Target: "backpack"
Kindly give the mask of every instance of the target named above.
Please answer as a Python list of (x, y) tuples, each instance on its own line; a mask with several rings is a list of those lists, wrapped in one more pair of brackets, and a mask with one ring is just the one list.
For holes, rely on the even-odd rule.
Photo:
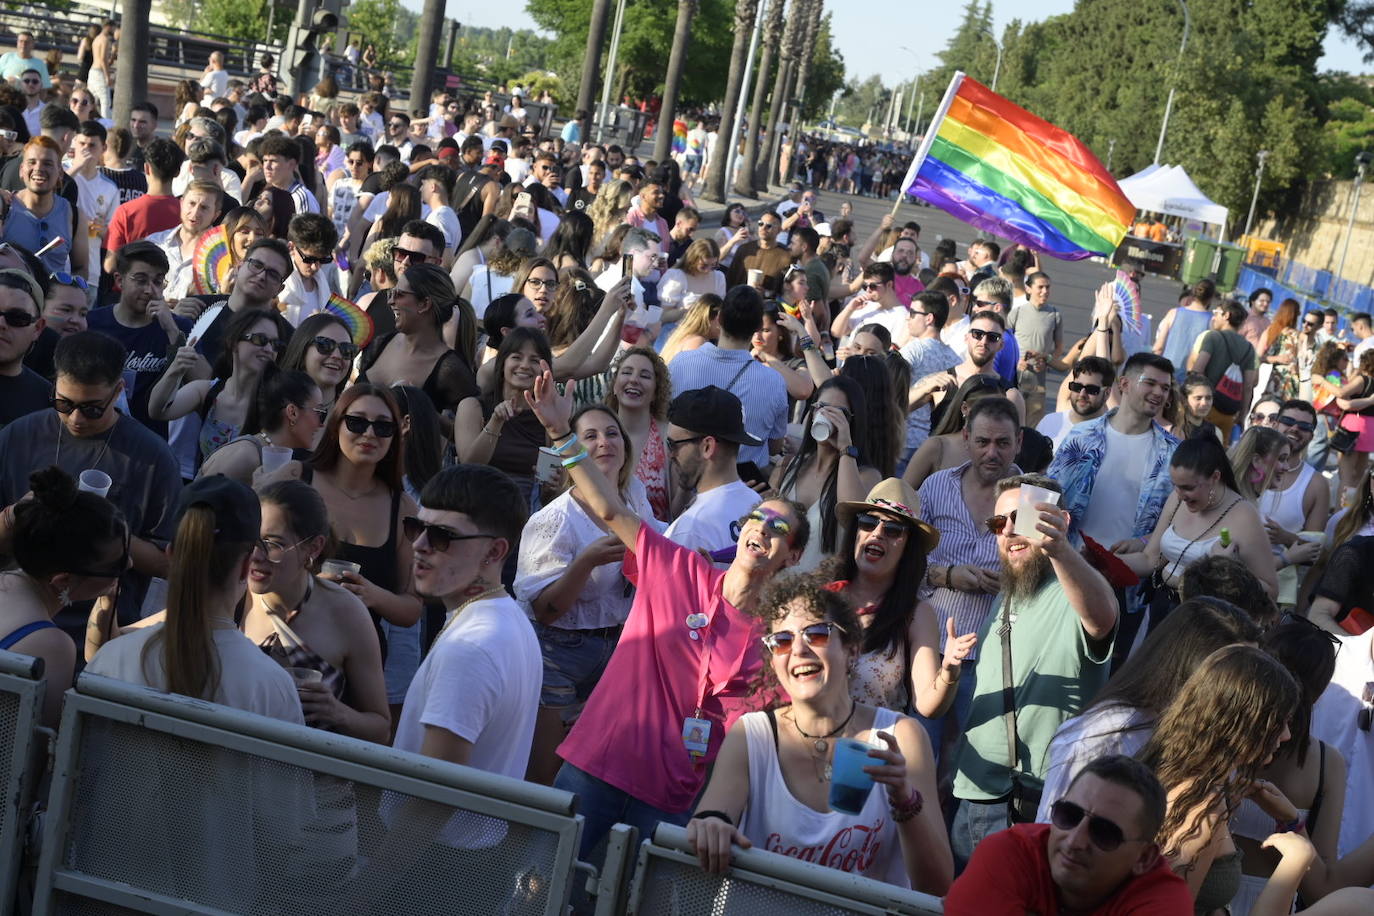
[(1227, 369), (1217, 380), (1214, 386), (1214, 405), (1218, 411), (1231, 417), (1239, 412), (1244, 385), (1243, 372), (1233, 353), (1231, 339), (1223, 332), (1219, 332), (1226, 344), (1226, 357), (1229, 362)]

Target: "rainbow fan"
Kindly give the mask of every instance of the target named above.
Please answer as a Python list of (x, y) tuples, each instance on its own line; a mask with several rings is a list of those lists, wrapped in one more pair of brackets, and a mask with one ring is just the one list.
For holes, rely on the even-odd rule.
[(361, 348), (366, 346), (372, 339), (374, 332), (372, 317), (355, 303), (342, 297), (336, 293), (332, 293), (322, 311), (342, 319), (348, 327), (354, 344)]
[(227, 292), (229, 274), (233, 263), (226, 228), (222, 225), (209, 229), (197, 239), (192, 262), (192, 291), (199, 294), (215, 294)]
[(1135, 332), (1139, 332), (1140, 328), (1141, 302), (1139, 290), (1135, 283), (1130, 280), (1130, 275), (1123, 271), (1118, 271), (1113, 286), (1113, 296), (1119, 308), (1119, 312), (1124, 327)]
[(688, 128), (686, 122), (676, 119), (673, 123), (673, 135), (671, 152), (675, 155), (685, 154), (687, 150), (687, 140)]

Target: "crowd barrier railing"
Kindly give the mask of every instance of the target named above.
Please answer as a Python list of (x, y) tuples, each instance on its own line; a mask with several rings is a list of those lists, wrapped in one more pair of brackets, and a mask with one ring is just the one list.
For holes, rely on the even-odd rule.
[(34, 775), (40, 768), (37, 763), (47, 756), (43, 752), (46, 739), (39, 729), (41, 707), (46, 691), (42, 660), (6, 651), (0, 649), (0, 749), (0, 781), (5, 793), (0, 808), (0, 909), (14, 900), (26, 840), (28, 821), (34, 788)]
[(701, 869), (687, 842), (685, 829), (660, 823), (651, 840), (642, 843), (625, 913), (629, 916), (814, 916), (842, 914), (936, 916), (944, 911), (937, 898), (834, 869), (754, 849), (733, 849), (729, 871), (712, 875)]
[(582, 827), (575, 795), (212, 704), (84, 674), (65, 699), (34, 898), (34, 914), (101, 912), (218, 913), (455, 913), (563, 916), (574, 882), (587, 869), (576, 862)]

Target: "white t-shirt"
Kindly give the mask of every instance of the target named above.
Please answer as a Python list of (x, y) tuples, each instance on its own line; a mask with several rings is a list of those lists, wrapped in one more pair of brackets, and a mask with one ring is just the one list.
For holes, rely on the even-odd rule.
[(844, 342), (848, 342), (859, 328), (871, 323), (878, 324), (888, 329), (894, 345), (901, 347), (909, 340), (908, 322), (909, 314), (906, 308), (899, 306), (888, 308), (879, 301), (874, 301), (858, 308), (850, 315), (844, 336)]
[(1134, 536), (1134, 528), (1142, 484), (1150, 453), (1149, 443), (1153, 433), (1151, 429), (1133, 436), (1117, 432), (1108, 421), (1106, 425), (1106, 447), (1080, 530), (1106, 548)]
[(284, 284), (279, 300), (286, 320), (297, 327), (304, 319), (322, 310), (338, 284), (334, 264), (322, 265), (314, 276), (315, 290), (307, 290), (298, 271), (293, 271)]
[(1073, 425), (1070, 420), (1070, 411), (1062, 411), (1045, 415), (1037, 425), (1037, 431), (1051, 439), (1056, 450), (1058, 449), (1071, 430)]
[[(295, 684), (285, 669), (270, 658), (239, 630), (226, 626), (212, 630), (213, 644), (219, 660), (220, 680), (212, 702), (302, 725), (304, 720)], [(162, 668), (162, 646), (157, 644), (144, 655), (143, 649), (164, 627), (159, 623), (123, 635), (105, 644), (85, 668), (86, 672), (166, 691), (166, 673)]]
[(532, 167), (530, 160), (511, 157), (506, 159), (504, 167), (512, 182), (518, 184), (523, 184), (526, 178), (530, 176)]
[(217, 98), (225, 97), (227, 95), (230, 76), (227, 70), (222, 69), (205, 73), (200, 80), (200, 85), (205, 92), (205, 97), (211, 101)]
[(1332, 679), (1313, 708), (1311, 722), (1311, 737), (1327, 742), (1345, 758), (1347, 770), (1346, 798), (1337, 847), (1337, 856), (1349, 855), (1374, 832), (1374, 732), (1357, 728), (1357, 719), (1361, 705), (1361, 694), (1366, 683), (1374, 680), (1374, 661), (1370, 660), (1374, 629), (1358, 636), (1342, 636)]
[[(533, 629), (519, 603), (504, 595), (468, 604), (457, 619), (450, 618), (416, 672), (405, 698), (393, 744), (394, 748), (419, 754), (427, 725), (442, 728), (472, 744), (468, 766), (523, 780), (529, 755), (543, 677), (541, 650)], [(491, 845), (504, 837), (504, 822), (457, 815), (441, 831), (441, 842), (462, 848)], [(389, 821), (396, 800), (383, 806), (383, 816)]]
[(956, 353), (961, 361), (967, 357), (967, 344), (965, 338), (966, 333), (971, 323), (970, 317), (966, 315), (951, 324), (947, 324), (940, 332), (941, 340)]
[(462, 239), (462, 229), (456, 214), (452, 207), (442, 206), (431, 210), (429, 214), (425, 217), (425, 221), (437, 227), (443, 232), (445, 240), (445, 250), (451, 252), (456, 250)]
[[(94, 178), (87, 178), (78, 172), (71, 175), (78, 187), (78, 208), (83, 218), (107, 228), (119, 201), (119, 191), (112, 181), (97, 172)], [(85, 277), (90, 284), (98, 282), (101, 269), (99, 254), (101, 240), (99, 236), (89, 238), (88, 266)]]
[(729, 483), (697, 494), (691, 505), (676, 518), (666, 531), (666, 537), (678, 544), (693, 549), (703, 548), (710, 552), (737, 544), (740, 529), (738, 521), (761, 502), (762, 496), (738, 479)]

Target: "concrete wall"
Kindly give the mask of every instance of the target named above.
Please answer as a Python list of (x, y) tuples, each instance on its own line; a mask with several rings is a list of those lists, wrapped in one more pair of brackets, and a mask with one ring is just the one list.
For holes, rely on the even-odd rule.
[[(1258, 237), (1280, 242), (1286, 246), (1284, 257), (1315, 269), (1335, 272), (1340, 261), (1353, 201), (1354, 181), (1323, 180), (1311, 183), (1303, 197), (1301, 205), (1296, 211), (1278, 218), (1257, 218), (1253, 233)], [(1363, 183), (1343, 273), (1345, 278), (1357, 283), (1374, 285), (1374, 174)]]

